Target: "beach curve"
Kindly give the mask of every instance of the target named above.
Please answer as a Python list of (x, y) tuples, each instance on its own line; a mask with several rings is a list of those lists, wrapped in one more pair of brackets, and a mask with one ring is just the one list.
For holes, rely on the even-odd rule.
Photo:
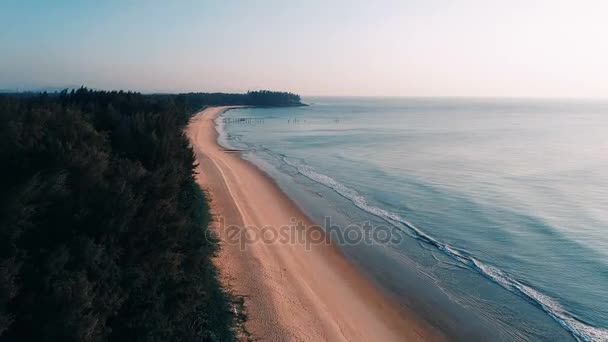
[(231, 290), (245, 298), (245, 306), (248, 317), (246, 326), (255, 339), (278, 341), (404, 341), (436, 341), (445, 339), (442, 333), (406, 309), (397, 307), (365, 278), (333, 245), (317, 244), (308, 248), (302, 243), (251, 243), (243, 247), (230, 241), (226, 227), (247, 227), (257, 232), (265, 226), (280, 227), (299, 221), (309, 227), (313, 224), (267, 175), (235, 153), (228, 153), (217, 142), (218, 135), (214, 120), (225, 111), (235, 107), (210, 107), (194, 116), (185, 131), (194, 151), (198, 165), (196, 179), (199, 184), (210, 196), (215, 228), (222, 243), (222, 249), (216, 261), (223, 281)]

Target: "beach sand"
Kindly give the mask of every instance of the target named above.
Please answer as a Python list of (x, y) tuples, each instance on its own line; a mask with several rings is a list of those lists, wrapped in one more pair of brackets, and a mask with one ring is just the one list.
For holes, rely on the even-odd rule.
[[(281, 227), (292, 226), (296, 220), (309, 227), (313, 224), (268, 176), (234, 152), (225, 151), (217, 142), (215, 120), (222, 112), (232, 107), (211, 107), (192, 117), (186, 131), (198, 161), (197, 181), (210, 195), (214, 226), (221, 240), (222, 249), (215, 261), (220, 271), (222, 282), (236, 294), (244, 296), (247, 319), (246, 326), (254, 339), (277, 341), (444, 341), (444, 336), (409, 310), (397, 307), (353, 266), (339, 251), (337, 247), (321, 243), (307, 248), (303, 241), (266, 243), (259, 241), (246, 244), (244, 248), (235, 242), (234, 233), (244, 233), (244, 229), (230, 231), (229, 226), (248, 227), (250, 236), (261, 233), (263, 226)], [(307, 228), (297, 230), (307, 232)]]

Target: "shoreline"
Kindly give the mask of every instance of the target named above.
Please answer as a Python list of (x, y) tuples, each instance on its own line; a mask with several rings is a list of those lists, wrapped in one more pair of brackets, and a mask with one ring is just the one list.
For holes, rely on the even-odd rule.
[(446, 339), (442, 333), (412, 312), (397, 306), (377, 288), (333, 245), (315, 244), (308, 247), (299, 241), (286, 243), (264, 243), (259, 241), (242, 246), (232, 240), (226, 227), (247, 227), (248, 233), (260, 233), (261, 227), (269, 225), (275, 227), (288, 226), (295, 221), (303, 222), (306, 227), (315, 226), (293, 201), (283, 193), (272, 179), (234, 151), (227, 151), (217, 143), (218, 134), (214, 120), (225, 111), (236, 107), (210, 107), (192, 117), (186, 131), (198, 163), (196, 181), (209, 194), (215, 229), (220, 239), (222, 248), (215, 261), (223, 283), (236, 294), (245, 297), (245, 307), (248, 318), (245, 325), (254, 339), (291, 340), (365, 341), (370, 340), (394, 341), (411, 340), (437, 341)]

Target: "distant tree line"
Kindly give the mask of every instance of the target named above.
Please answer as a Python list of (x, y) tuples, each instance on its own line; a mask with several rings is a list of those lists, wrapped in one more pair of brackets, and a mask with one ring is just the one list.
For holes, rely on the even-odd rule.
[(208, 105), (293, 105), (300, 102), (295, 94), (261, 91), (244, 94), (218, 94), (144, 95), (132, 92), (94, 91), (82, 88), (68, 92), (22, 96), (4, 95), (0, 96), (0, 213), (0, 341), (226, 341), (235, 339), (234, 325), (239, 319), (231, 308), (233, 299), (220, 287), (211, 258), (217, 250), (217, 243), (205, 238), (210, 220), (207, 200), (193, 179), (195, 159), (182, 130), (192, 112)]
[(212, 93), (190, 93), (180, 94), (179, 96), (184, 98), (187, 105), (191, 108), (195, 108), (204, 105), (239, 105), (262, 106), (299, 106), (303, 105), (299, 95), (287, 92), (278, 92), (263, 90), (258, 91), (250, 91), (244, 94)]

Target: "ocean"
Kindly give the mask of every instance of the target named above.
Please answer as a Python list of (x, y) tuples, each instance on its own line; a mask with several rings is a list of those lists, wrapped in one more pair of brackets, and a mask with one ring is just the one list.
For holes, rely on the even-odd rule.
[(311, 106), (282, 108), (247, 108), (228, 111), (218, 121), (221, 145), (244, 150), (243, 156), (271, 176), (314, 222), (340, 230), (363, 233), (364, 223), (384, 233), (377, 242), (338, 243), (346, 256), (397, 303), (413, 310), (454, 339), (488, 341), (608, 341), (608, 102), (588, 100), (439, 98), (350, 98), (322, 97), (302, 99)]

